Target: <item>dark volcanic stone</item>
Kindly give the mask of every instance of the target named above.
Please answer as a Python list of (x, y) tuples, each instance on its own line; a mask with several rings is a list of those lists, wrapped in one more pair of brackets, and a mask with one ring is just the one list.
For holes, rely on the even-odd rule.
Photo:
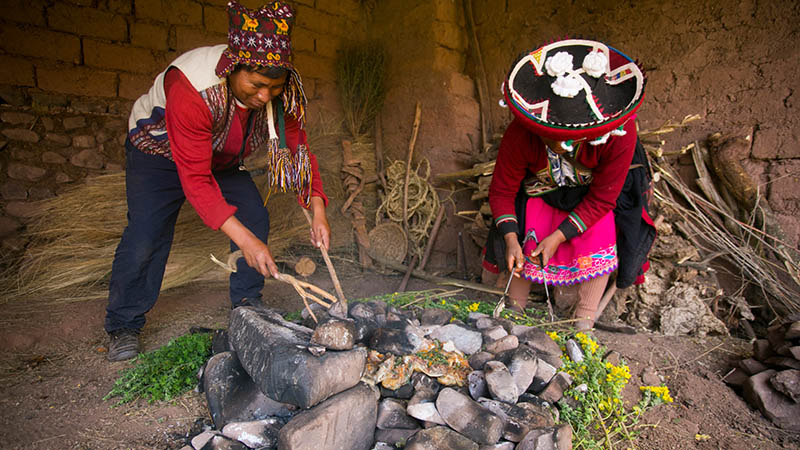
[(355, 386), (360, 380), (366, 364), (366, 351), (360, 348), (342, 352), (330, 351), (318, 356), (311, 354), (306, 347), (311, 334), (311, 330), (284, 320), (276, 311), (236, 308), (231, 313), (230, 338), (242, 365), (258, 386), (260, 390), (272, 399), (304, 408), (308, 408), (335, 394)]
[(450, 322), (450, 319), (453, 317), (451, 312), (449, 311), (437, 308), (426, 308), (418, 317), (421, 325), (444, 325)]
[(356, 337), (356, 328), (355, 323), (351, 320), (332, 319), (320, 324), (315, 328), (310, 341), (311, 344), (320, 345), (332, 350), (348, 350), (353, 348)]
[(479, 450), (478, 444), (464, 436), (444, 426), (437, 426), (417, 432), (407, 443), (405, 447), (406, 450)]
[(276, 402), (263, 394), (242, 367), (234, 352), (224, 352), (211, 357), (206, 366), (204, 378), (204, 385), (208, 406), (215, 428), (221, 429), (230, 422), (243, 422), (263, 419), (271, 416), (290, 417), (297, 408), (295, 406)]
[(436, 407), (444, 421), (452, 428), (467, 437), (471, 440), (480, 444), (493, 444), (498, 442), (502, 435), (504, 425), (502, 419), (495, 414), (482, 407), (475, 401), (451, 388), (444, 388), (436, 399)]
[(377, 419), (378, 402), (378, 392), (361, 382), (357, 386), (335, 395), (309, 410), (299, 413), (280, 430), (278, 448), (282, 450), (313, 450), (330, 449), (367, 450), (372, 447)]
[(769, 381), (777, 372), (770, 369), (752, 376), (743, 386), (743, 396), (752, 405), (760, 410), (768, 418), (779, 427), (796, 431), (800, 430), (800, 421), (796, 419), (800, 416), (800, 404), (793, 402), (787, 397), (773, 388)]

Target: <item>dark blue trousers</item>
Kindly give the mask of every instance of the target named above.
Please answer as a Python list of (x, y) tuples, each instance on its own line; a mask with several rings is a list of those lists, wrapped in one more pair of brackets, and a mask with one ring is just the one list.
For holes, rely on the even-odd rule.
[[(124, 328), (139, 330), (145, 325), (145, 315), (154, 305), (158, 297), (174, 234), (174, 230), (179, 211), (186, 199), (177, 172), (175, 163), (161, 156), (145, 154), (126, 142), (126, 193), (128, 209), (128, 222), (115, 253), (110, 281), (108, 305), (106, 309), (105, 330), (109, 332)], [(238, 208), (234, 216), (266, 244), (269, 231), (269, 216), (262, 199), (249, 173), (234, 168), (213, 173), (226, 201)], [(264, 277), (247, 265), (241, 257), (238, 261), (238, 271), (230, 275), (230, 298), (233, 305), (245, 298), (261, 299)], [(231, 241), (231, 252), (239, 248)]]

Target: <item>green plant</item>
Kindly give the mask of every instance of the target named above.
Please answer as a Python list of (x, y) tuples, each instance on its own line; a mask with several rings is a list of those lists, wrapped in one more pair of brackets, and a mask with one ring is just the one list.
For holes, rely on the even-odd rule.
[(211, 333), (196, 333), (182, 336), (172, 340), (166, 345), (151, 352), (141, 354), (133, 360), (134, 366), (124, 370), (104, 400), (114, 397), (119, 397), (118, 405), (142, 398), (152, 402), (172, 399), (191, 389), (197, 382), (196, 375), (197, 371), (207, 360), (211, 353)]
[(339, 50), (336, 66), (339, 87), (346, 124), (351, 134), (356, 137), (362, 134), (371, 124), (382, 106), (386, 91), (385, 80), (386, 51), (378, 42), (369, 42), (355, 42), (346, 45)]
[[(623, 443), (631, 445), (639, 432), (641, 415), (649, 408), (673, 401), (666, 386), (656, 387), (642, 386), (643, 398), (637, 405), (628, 410), (622, 397), (622, 391), (631, 377), (629, 368), (624, 362), (617, 366), (604, 360), (605, 349), (585, 333), (575, 333), (574, 338), (580, 345), (583, 351), (584, 357), (582, 362), (573, 361), (566, 354), (562, 355), (563, 365), (561, 369), (572, 376), (574, 382), (564, 395), (575, 400), (574, 406), (564, 404), (560, 406), (561, 420), (570, 424), (573, 430), (573, 449), (612, 449)], [(563, 348), (567, 339), (563, 334), (547, 333)], [(582, 392), (578, 386), (586, 386), (586, 390)]]

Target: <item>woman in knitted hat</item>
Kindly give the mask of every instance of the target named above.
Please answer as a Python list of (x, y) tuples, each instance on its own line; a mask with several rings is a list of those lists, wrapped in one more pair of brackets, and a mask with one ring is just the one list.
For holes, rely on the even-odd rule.
[[(502, 138), (489, 193), (489, 200), (494, 219), (484, 262), (485, 271), (497, 273), (502, 266), (514, 275), (509, 292), (510, 308), (519, 311), (524, 309), (532, 282), (571, 287), (579, 292), (573, 315), (579, 330), (593, 327), (599, 302), (611, 274), (623, 259), (626, 269), (625, 276), (618, 276), (617, 284), (632, 284), (630, 273), (640, 276), (655, 230), (648, 225), (641, 186), (646, 186), (646, 158), (637, 138), (635, 114), (643, 99), (645, 77), (636, 63), (620, 52), (597, 41), (572, 39), (554, 42), (523, 55), (513, 64), (503, 87), (505, 101), (515, 117)], [(640, 183), (631, 182), (634, 204), (620, 214), (621, 218), (634, 216), (627, 228), (636, 235), (623, 235), (624, 251), (618, 252), (614, 210), (630, 172), (635, 152)]]
[(113, 361), (132, 358), (139, 353), (138, 334), (145, 322), (145, 315), (154, 305), (158, 296), (179, 211), (186, 198), (209, 228), (223, 231), (231, 240), (231, 251), (241, 250), (244, 258), (230, 277), (230, 297), (233, 307), (258, 304), (265, 277), (279, 272), (267, 243), (269, 220), (266, 204), (243, 163), (245, 157), (256, 151), (268, 152), (266, 196), (272, 191), (295, 192), (300, 204), (313, 212), (311, 239), (314, 245), (328, 248), (331, 231), (326, 216), (327, 198), (324, 193), (315, 156), (309, 152), (303, 127), (306, 100), (299, 75), (292, 65), (290, 33), (294, 18), (294, 9), (278, 0), (255, 10), (249, 10), (233, 0), (228, 5), (229, 31), (227, 44), (198, 48), (181, 55), (157, 76), (151, 89), (135, 102), (129, 119), (126, 146), (126, 187), (128, 207), (128, 222), (113, 262), (105, 327), (110, 336), (108, 359)]

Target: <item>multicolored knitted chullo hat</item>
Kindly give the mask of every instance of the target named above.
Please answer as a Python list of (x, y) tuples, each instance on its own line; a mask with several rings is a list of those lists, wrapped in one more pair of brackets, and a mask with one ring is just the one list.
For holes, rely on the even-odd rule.
[(228, 37), (228, 47), (224, 51), (215, 69), (216, 75), (221, 78), (228, 76), (240, 64), (255, 67), (280, 67), (288, 70), (289, 74), (283, 96), (284, 109), (302, 123), (306, 101), (301, 79), (293, 65), (290, 35), (294, 23), (295, 13), (291, 6), (281, 1), (274, 1), (264, 5), (256, 10), (251, 10), (233, 0), (228, 3), (229, 26)]
[(505, 100), (515, 117), (520, 120), (535, 134), (555, 141), (567, 141), (587, 138), (594, 145), (605, 143), (610, 135), (624, 134), (621, 128), (640, 106), (643, 99), (646, 80), (641, 68), (628, 56), (600, 42), (580, 39), (568, 39), (550, 43), (520, 57), (513, 65), (503, 85)]

